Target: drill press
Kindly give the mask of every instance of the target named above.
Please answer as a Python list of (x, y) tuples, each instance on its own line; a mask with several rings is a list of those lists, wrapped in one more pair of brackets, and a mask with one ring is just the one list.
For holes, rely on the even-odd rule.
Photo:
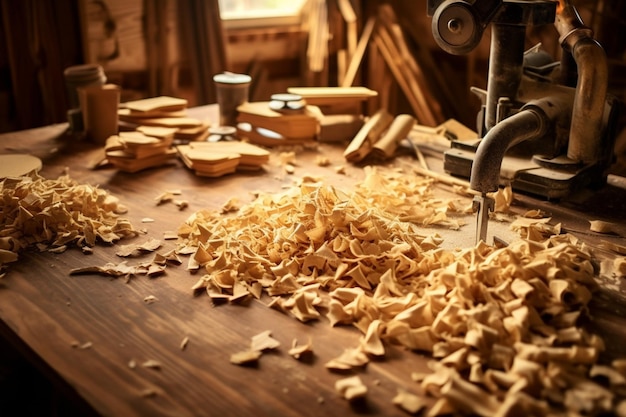
[[(453, 175), (469, 178), (471, 188), (480, 193), (473, 202), (477, 213), (476, 241), (486, 241), (489, 211), (493, 210), (493, 200), (487, 196), (501, 185), (510, 184), (514, 190), (550, 199), (560, 199), (583, 187), (603, 185), (606, 181), (607, 170), (612, 161), (618, 105), (617, 100), (607, 94), (608, 74), (606, 57), (602, 48), (593, 38), (591, 30), (584, 26), (576, 10), (568, 1), (534, 0), (428, 0), (428, 13), (432, 18), (432, 32), (437, 43), (445, 51), (454, 54), (466, 54), (477, 46), (489, 25), (491, 36), (487, 90), (471, 88), (483, 103), (477, 117), (478, 138), (472, 141), (451, 140), (451, 148), (444, 153), (444, 170)], [(559, 63), (538, 47), (524, 50), (527, 26), (554, 24), (560, 35), (562, 55)]]

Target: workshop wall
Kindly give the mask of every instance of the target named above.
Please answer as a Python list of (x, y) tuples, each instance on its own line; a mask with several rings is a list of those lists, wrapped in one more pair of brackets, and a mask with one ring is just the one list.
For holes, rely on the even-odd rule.
[[(250, 98), (264, 101), (272, 92), (282, 92), (292, 85), (339, 85), (347, 63), (345, 56), (352, 29), (346, 22), (339, 0), (327, 0), (327, 23), (331, 34), (323, 50), (319, 48), (312, 52), (323, 54), (324, 68), (318, 72), (312, 71), (309, 58), (312, 27), (319, 16), (309, 9), (305, 10), (301, 23), (278, 27), (259, 27), (243, 29), (229, 29), (221, 27), (215, 14), (205, 7), (205, 27), (215, 39), (223, 39), (222, 46), (192, 48), (181, 33), (180, 4), (188, 5), (188, 11), (202, 3), (192, 0), (58, 0), (51, 2), (0, 0), (0, 132), (65, 121), (65, 99), (62, 71), (67, 66), (93, 60), (104, 63), (109, 81), (122, 85), (125, 100), (163, 94), (178, 95), (189, 99), (190, 105), (205, 104), (212, 95), (198, 93), (206, 89), (211, 68), (250, 73), (255, 79)], [(415, 79), (431, 105), (425, 110), (433, 115), (433, 121), (452, 116), (473, 128), (479, 103), (470, 91), (470, 86), (485, 88), (489, 50), (489, 34), (487, 30), (480, 45), (467, 56), (452, 56), (441, 50), (434, 42), (426, 9), (427, 0), (352, 0), (348, 3), (357, 15), (356, 26), (359, 37), (370, 17), (380, 15), (380, 5), (389, 5), (387, 24), (396, 22), (402, 30), (402, 43), (387, 45), (398, 51), (405, 49), (421, 70), (421, 79)], [(610, 65), (610, 91), (626, 101), (626, 24), (623, 20), (626, 5), (618, 0), (574, 0), (584, 21), (593, 28), (599, 41), (606, 49)], [(386, 105), (393, 113), (414, 112), (415, 104), (401, 87), (388, 62), (372, 40), (365, 51), (353, 84), (362, 84), (380, 92), (380, 98), (370, 106)], [(557, 56), (559, 52), (558, 40), (554, 28), (531, 28), (528, 33), (528, 47), (541, 42), (545, 49)], [(205, 63), (220, 63), (200, 74), (193, 64)], [(620, 139), (617, 147), (620, 158), (626, 159), (626, 139)], [(210, 53), (198, 60), (197, 52), (208, 49)]]

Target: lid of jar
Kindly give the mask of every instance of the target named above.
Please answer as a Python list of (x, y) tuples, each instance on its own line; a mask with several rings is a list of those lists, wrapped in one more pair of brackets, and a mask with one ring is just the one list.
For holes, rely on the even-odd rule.
[(78, 65), (69, 67), (64, 70), (64, 75), (66, 80), (77, 81), (91, 80), (98, 79), (104, 76), (104, 72), (103, 68), (99, 65), (95, 64), (86, 64), (82, 65)]
[(226, 72), (214, 75), (213, 79), (215, 82), (227, 84), (240, 84), (247, 83), (251, 82), (251, 77), (246, 74), (241, 74), (229, 72)]
[(4, 155), (0, 155), (0, 179), (11, 177), (20, 177), (29, 175), (38, 171), (42, 168), (42, 160), (32, 155), (24, 154), (6, 154)]

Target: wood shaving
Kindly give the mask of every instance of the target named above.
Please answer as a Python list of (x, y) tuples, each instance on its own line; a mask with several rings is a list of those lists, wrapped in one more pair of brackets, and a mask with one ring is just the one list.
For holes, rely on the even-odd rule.
[(166, 240), (174, 240), (178, 239), (178, 234), (174, 231), (167, 231), (163, 232), (163, 239)]
[(152, 238), (144, 242), (139, 244), (134, 244), (120, 245), (118, 250), (116, 251), (116, 255), (122, 257), (133, 257), (140, 256), (144, 253), (148, 252), (152, 252), (161, 247), (162, 243), (161, 240)]
[(186, 200), (175, 199), (173, 202), (179, 209), (179, 210), (183, 210), (187, 208), (189, 206), (189, 202)]
[(312, 346), (312, 342), (310, 337), (308, 341), (305, 345), (299, 345), (297, 339), (293, 339), (292, 346), (288, 351), (289, 355), (290, 355), (296, 359), (301, 360), (311, 358), (313, 354)]
[(291, 166), (297, 165), (296, 159), (297, 160), (295, 151), (282, 151), (284, 152), (280, 152), (279, 157), (280, 162), (282, 166), (289, 165), (293, 165)]
[(322, 155), (318, 155), (315, 160), (316, 165), (323, 167), (329, 166), (331, 163), (330, 159), (327, 157)]
[(365, 397), (368, 391), (366, 387), (359, 376), (354, 376), (346, 378), (336, 381), (335, 386), (336, 391), (345, 399), (349, 401), (354, 401)]
[(241, 206), (241, 204), (238, 198), (234, 197), (230, 199), (221, 207), (221, 213), (224, 214), (238, 211)]
[(285, 172), (288, 174), (294, 174), (295, 172), (295, 166), (291, 164), (286, 164), (284, 167)]
[[(591, 372), (605, 346), (600, 338), (578, 325), (597, 286), (594, 263), (589, 248), (538, 213), (516, 219), (511, 226), (521, 234), (519, 240), (498, 248), (481, 243), (474, 247), (453, 250), (441, 249), (438, 234), (425, 234), (422, 226), (461, 227), (455, 216), (459, 207), (431, 196), (432, 179), (368, 168), (365, 179), (349, 194), (315, 181), (306, 181), (279, 194), (261, 194), (232, 217), (208, 211), (195, 212), (179, 230), (179, 253), (192, 253), (191, 260), (205, 273), (195, 286), (210, 293), (231, 293), (235, 283), (258, 283), (272, 299), (270, 306), (300, 319), (318, 319), (324, 309), (331, 325), (353, 325), (363, 334), (361, 344), (325, 364), (328, 369), (343, 371), (365, 366), (372, 356), (385, 356), (385, 344), (395, 344), (433, 356), (433, 372), (420, 380), (423, 391), (436, 400), (428, 415), (448, 412), (481, 415), (510, 415), (515, 410), (528, 410), (528, 415), (545, 415), (549, 412), (596, 415), (609, 412), (622, 398), (591, 378)], [(594, 367), (598, 379), (607, 379)]]
[(157, 370), (161, 370), (162, 368), (162, 363), (156, 360), (150, 359), (151, 360), (147, 360), (142, 363), (142, 367)]
[(346, 166), (344, 165), (340, 165), (335, 167), (335, 172), (338, 174), (345, 175), (346, 173)]
[(189, 342), (189, 337), (185, 336), (187, 337), (184, 337), (180, 344), (180, 349), (184, 351), (187, 347)]
[(147, 304), (151, 304), (159, 300), (158, 299), (158, 298), (152, 295), (150, 295), (145, 297), (144, 297), (143, 301)]
[(620, 236), (619, 226), (613, 223), (600, 220), (590, 220), (590, 231), (603, 234), (612, 234)]
[(365, 353), (361, 350), (357, 348), (348, 348), (339, 356), (327, 362), (324, 366), (328, 369), (338, 371), (342, 371), (349, 370), (355, 368), (359, 368), (364, 367), (368, 362), (369, 364), (369, 359)]
[(129, 266), (126, 261), (125, 261), (118, 264), (108, 263), (103, 266), (92, 266), (77, 268), (70, 270), (70, 275), (89, 274), (95, 273), (103, 275), (115, 277), (135, 275), (138, 271), (138, 268), (133, 266)]
[(176, 196), (182, 195), (182, 191), (178, 190), (169, 190), (164, 192), (155, 198), (156, 203), (157, 205), (161, 205), (168, 202), (172, 202), (175, 200)]
[(73, 348), (76, 348), (82, 350), (90, 349), (93, 345), (92, 342), (87, 342), (81, 343), (77, 341), (75, 341), (71, 344)]
[(262, 352), (254, 350), (244, 351), (235, 353), (230, 356), (230, 362), (237, 365), (247, 365), (256, 364), (258, 360), (262, 355)]
[(261, 352), (267, 350), (272, 350), (277, 348), (280, 346), (280, 342), (271, 336), (271, 331), (267, 330), (256, 335), (252, 337), (251, 344), (251, 350)]
[(498, 189), (498, 191), (492, 193), (488, 193), (489, 196), (494, 199), (495, 203), (493, 213), (505, 213), (509, 212), (511, 204), (513, 200), (513, 195), (512, 188), (509, 184), (508, 186)]
[(114, 277), (125, 277), (130, 278), (134, 276), (143, 275), (150, 277), (156, 277), (165, 273), (167, 263), (178, 265), (183, 263), (175, 252), (171, 251), (163, 255), (156, 253), (152, 260), (134, 265), (129, 265), (126, 260), (118, 264), (108, 263), (102, 266), (90, 266), (71, 269), (69, 275), (96, 274)]
[(138, 234), (129, 221), (119, 216), (127, 210), (115, 197), (99, 187), (80, 183), (72, 179), (67, 173), (55, 180), (46, 179), (38, 175), (15, 178), (5, 178), (0, 183), (0, 270), (7, 264), (17, 260), (19, 251), (36, 246), (41, 250), (64, 251), (66, 247), (73, 245), (80, 247), (93, 247), (98, 243), (113, 243)]
[(157, 396), (158, 396), (159, 392), (157, 389), (151, 388), (147, 388), (143, 390), (142, 390), (140, 394), (142, 397), (147, 398), (153, 398)]
[(392, 399), (392, 403), (396, 405), (405, 411), (411, 414), (417, 414), (427, 407), (427, 402), (421, 397), (399, 388), (397, 395)]

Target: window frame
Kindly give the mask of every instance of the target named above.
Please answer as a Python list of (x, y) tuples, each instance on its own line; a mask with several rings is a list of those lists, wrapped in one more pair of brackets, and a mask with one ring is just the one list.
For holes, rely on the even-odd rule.
[(303, 12), (310, 0), (303, 0), (299, 8), (294, 8), (291, 13), (266, 11), (266, 13), (260, 13), (254, 16), (246, 15), (246, 13), (236, 12), (222, 12), (220, 9), (220, 16), (224, 29), (239, 29), (265, 27), (270, 27), (287, 26), (297, 24), (301, 22)]

